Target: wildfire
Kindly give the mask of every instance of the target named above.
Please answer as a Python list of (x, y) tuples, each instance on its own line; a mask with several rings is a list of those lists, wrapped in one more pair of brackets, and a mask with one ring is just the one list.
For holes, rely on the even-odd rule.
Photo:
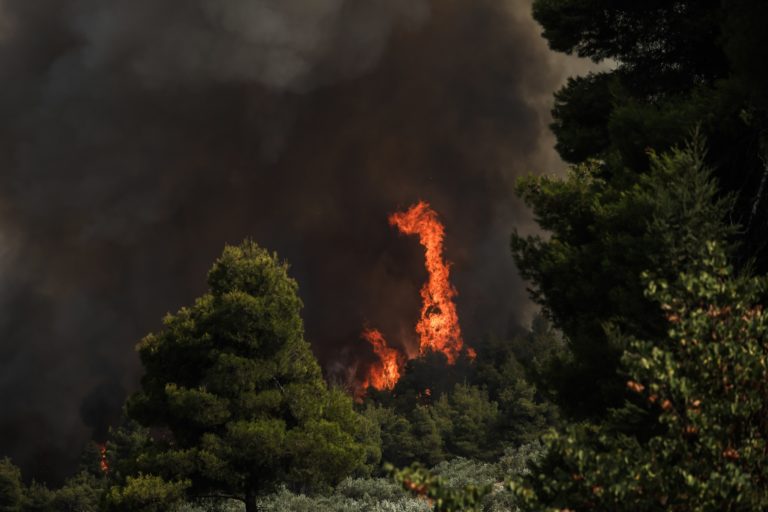
[(372, 345), (374, 352), (380, 360), (370, 368), (368, 377), (364, 383), (363, 389), (371, 386), (379, 390), (388, 389), (393, 389), (400, 377), (400, 369), (404, 361), (403, 357), (398, 350), (389, 347), (381, 332), (375, 329), (367, 329), (362, 332), (362, 337)]
[[(444, 228), (436, 213), (427, 202), (421, 201), (405, 211), (392, 214), (389, 218), (390, 224), (398, 228), (400, 232), (409, 235), (419, 235), (419, 240), (425, 251), (425, 266), (429, 275), (428, 280), (421, 289), (422, 305), (420, 318), (416, 326), (416, 331), (419, 336), (419, 352), (423, 354), (432, 351), (442, 352), (450, 365), (454, 364), (464, 348), (457, 311), (453, 300), (457, 292), (450, 282), (450, 264), (443, 259)], [(374, 329), (366, 329), (362, 334), (363, 338), (369, 342), (379, 359), (369, 370), (369, 374), (363, 382), (363, 390), (370, 386), (378, 389), (393, 389), (399, 378), (406, 357), (397, 350), (389, 346), (381, 333)], [(475, 358), (475, 351), (467, 346), (465, 354), (471, 359)]]
[(458, 294), (450, 282), (450, 265), (443, 258), (444, 227), (440, 222), (436, 213), (427, 202), (421, 201), (406, 211), (393, 214), (389, 218), (390, 224), (397, 227), (403, 234), (418, 235), (421, 244), (425, 250), (425, 265), (430, 277), (421, 289), (422, 305), (421, 316), (415, 330), (420, 338), (420, 352), (437, 351), (444, 353), (450, 365), (454, 364), (463, 347), (463, 343), (458, 316), (453, 298)]
[(99, 467), (104, 474), (108, 473), (110, 469), (107, 457), (107, 448), (106, 444), (99, 444), (99, 450), (100, 454)]

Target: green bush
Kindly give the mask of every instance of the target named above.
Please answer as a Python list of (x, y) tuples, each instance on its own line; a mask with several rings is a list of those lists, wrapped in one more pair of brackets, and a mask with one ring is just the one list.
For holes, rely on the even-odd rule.
[[(258, 502), (258, 510), (265, 512), (430, 512), (431, 508), (425, 500), (411, 497), (394, 482), (388, 479), (361, 479), (347, 479), (340, 484), (332, 494), (313, 496), (294, 493), (284, 488), (274, 493), (261, 498)], [(245, 510), (243, 503), (235, 500), (210, 500), (183, 504), (176, 512), (241, 512)]]

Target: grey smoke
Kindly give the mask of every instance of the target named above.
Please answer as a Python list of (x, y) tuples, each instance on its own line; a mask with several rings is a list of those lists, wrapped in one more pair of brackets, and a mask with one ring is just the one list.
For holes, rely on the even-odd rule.
[(423, 0), (316, 0), (296, 1), (274, 0), (227, 0), (104, 2), (96, 0), (84, 0), (76, 4), (72, 20), (73, 28), (86, 39), (78, 57), (84, 68), (99, 68), (115, 65), (134, 75), (147, 87), (166, 87), (174, 85), (207, 85), (213, 83), (257, 83), (273, 90), (306, 91), (317, 85), (356, 75), (372, 67), (383, 50), (391, 31), (400, 26), (414, 26), (427, 18), (429, 5)]
[(514, 179), (523, 173), (561, 170), (547, 127), (551, 94), (580, 63), (550, 54), (529, 14), (530, 0), (167, 0), (0, 0), (0, 456), (11, 455), (29, 474), (52, 481), (72, 470), (81, 446), (118, 419), (123, 399), (137, 384), (141, 371), (132, 346), (169, 311), (174, 311), (205, 290), (205, 272), (225, 244), (251, 237), (290, 261), (304, 300), (307, 336), (330, 377), (348, 375), (371, 359), (370, 349), (358, 338), (364, 322), (377, 326), (394, 344), (411, 345), (424, 273), (421, 249), (415, 239), (398, 235), (387, 223), (387, 214), (423, 198), (431, 202), (447, 224), (447, 257), (452, 261), (462, 323), (468, 342), (490, 331), (503, 335), (510, 319), (522, 318), (530, 308), (508, 252), (507, 239), (513, 226), (532, 230), (530, 216), (512, 194)]

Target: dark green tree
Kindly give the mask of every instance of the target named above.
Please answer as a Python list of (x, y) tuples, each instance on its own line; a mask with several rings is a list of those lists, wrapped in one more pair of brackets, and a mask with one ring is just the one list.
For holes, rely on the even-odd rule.
[(23, 485), (21, 479), (21, 471), (7, 458), (0, 460), (0, 512), (18, 512), (21, 510), (23, 494)]
[(543, 34), (554, 50), (591, 58), (595, 60), (614, 59), (621, 63), (622, 72), (631, 75), (638, 84), (638, 90), (685, 90), (704, 80), (711, 80), (722, 75), (727, 69), (727, 60), (719, 42), (723, 12), (720, 0), (651, 0), (644, 2), (633, 2), (629, 0), (535, 0), (533, 8), (534, 17), (544, 28)]
[(378, 438), (372, 425), (353, 411), (351, 398), (336, 390), (329, 390), (304, 335), (296, 282), (288, 276), (286, 264), (248, 240), (239, 246), (227, 246), (207, 276), (210, 290), (193, 305), (165, 318), (163, 330), (147, 336), (137, 347), (146, 372), (140, 390), (128, 400), (128, 415), (157, 432), (151, 447), (141, 454), (138, 461), (144, 472), (127, 478), (125, 484), (111, 490), (112, 503), (142, 506), (148, 502), (164, 504), (184, 491), (190, 496), (223, 495), (243, 500), (249, 512), (256, 510), (256, 497), (282, 483), (300, 490), (312, 490), (336, 483), (351, 473), (366, 471), (366, 464), (377, 463)]
[(431, 411), (446, 446), (448, 452), (454, 455), (488, 461), (493, 459), (503, 451), (503, 447), (496, 435), (500, 421), (500, 415), (497, 403), (489, 400), (487, 391), (483, 390), (476, 386), (458, 384), (451, 393), (445, 394), (436, 402)]
[(103, 475), (96, 475), (86, 471), (82, 471), (73, 477), (67, 480), (63, 486), (52, 493), (50, 508), (51, 511), (60, 512), (99, 512), (103, 501), (102, 498), (106, 489), (106, 483)]
[(523, 179), (519, 185), (519, 193), (533, 209), (539, 225), (552, 234), (546, 238), (513, 236), (512, 247), (515, 260), (523, 276), (531, 282), (533, 297), (567, 338), (567, 351), (558, 357), (550, 358), (541, 370), (541, 386), (569, 415), (583, 418), (600, 416), (610, 407), (622, 405), (624, 383), (617, 373), (618, 363), (625, 346), (606, 334), (605, 326), (610, 323), (627, 332), (643, 338), (655, 338), (666, 330), (663, 316), (645, 296), (641, 273), (647, 269), (664, 278), (673, 279), (682, 262), (700, 258), (705, 240), (716, 240), (726, 246), (734, 230), (724, 222), (732, 205), (730, 199), (721, 197), (716, 183), (704, 163), (704, 151), (698, 139), (691, 146), (659, 156), (651, 152), (649, 172), (639, 175), (627, 170), (611, 170), (605, 163), (593, 162), (573, 167), (565, 179), (544, 177)]
[(536, 439), (557, 423), (559, 415), (556, 407), (539, 392), (534, 382), (541, 379), (541, 370), (549, 367), (550, 362), (565, 350), (565, 343), (560, 334), (554, 330), (542, 314), (534, 317), (530, 330), (520, 329), (510, 334), (508, 341), (490, 335), (476, 344), (477, 355), (473, 383), (487, 390), (489, 399), (498, 404), (499, 412), (498, 431), (492, 435), (498, 442), (498, 449), (502, 449), (503, 445), (519, 445)]
[[(764, 66), (768, 36), (763, 28), (768, 20), (765, 2), (761, 0), (700, 0), (632, 2), (628, 0), (535, 0), (533, 13), (544, 29), (543, 34), (553, 49), (599, 61), (610, 60), (610, 67), (598, 74), (572, 80), (556, 95), (553, 130), (557, 136), (557, 148), (563, 158), (571, 163), (581, 163), (592, 157), (606, 160), (615, 168), (627, 167), (636, 172), (645, 172), (649, 165), (648, 148), (662, 152), (683, 143), (693, 126), (699, 126), (709, 142), (708, 164), (713, 168), (723, 194), (734, 194), (736, 202), (730, 216), (744, 228), (735, 262), (742, 266), (753, 261), (760, 271), (768, 270), (768, 254), (765, 250), (768, 237), (767, 181), (768, 77)], [(623, 176), (603, 175), (617, 189), (627, 185)]]
[(139, 474), (135, 476), (128, 476), (122, 484), (110, 488), (107, 497), (107, 510), (125, 512), (168, 512), (176, 509), (191, 486), (190, 480), (176, 480), (170, 481), (160, 476), (143, 474)]
[(411, 412), (409, 416), (410, 422), (412, 426), (412, 431), (415, 460), (431, 466), (443, 461), (447, 456), (444, 437), (445, 422), (440, 422), (440, 419), (435, 416), (433, 406), (417, 405)]
[(617, 80), (612, 73), (604, 72), (568, 79), (567, 85), (555, 94), (555, 105), (552, 112), (554, 121), (551, 126), (553, 132), (556, 136), (556, 149), (565, 161), (576, 163), (584, 161), (590, 157), (604, 153), (611, 145), (609, 122), (613, 107), (612, 99), (613, 93), (611, 85)]
[[(585, 510), (627, 512), (671, 510), (755, 511), (768, 509), (768, 466), (764, 460), (768, 444), (768, 363), (768, 318), (758, 301), (768, 287), (767, 280), (736, 275), (728, 264), (722, 247), (715, 242), (705, 243), (700, 257), (682, 264), (683, 273), (670, 281), (646, 276), (648, 296), (658, 305), (666, 320), (666, 335), (655, 339), (630, 338), (622, 361), (629, 398), (621, 413), (612, 415), (614, 420), (595, 425), (578, 425), (548, 440), (548, 454), (531, 476), (516, 484), (517, 493), (526, 501), (525, 510)], [(642, 436), (628, 434), (623, 419), (643, 414), (652, 419), (651, 426)]]
[(371, 402), (367, 402), (363, 413), (372, 423), (379, 426), (381, 442), (381, 460), (385, 463), (393, 464), (399, 468), (410, 464), (417, 459), (417, 441), (414, 436), (411, 422), (404, 416), (397, 413), (393, 408)]
[[(30, 485), (24, 490), (24, 503), (22, 508), (23, 512), (56, 512), (53, 506), (54, 492), (44, 485), (33, 480)], [(97, 492), (95, 496), (100, 497)]]

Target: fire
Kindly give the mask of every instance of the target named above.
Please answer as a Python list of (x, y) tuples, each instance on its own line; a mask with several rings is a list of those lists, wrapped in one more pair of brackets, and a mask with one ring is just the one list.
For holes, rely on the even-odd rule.
[(107, 457), (107, 448), (106, 444), (99, 444), (100, 459), (99, 464), (100, 469), (104, 474), (108, 473), (110, 469)]
[[(465, 349), (455, 304), (453, 300), (457, 292), (450, 282), (450, 264), (443, 259), (444, 228), (436, 213), (427, 202), (421, 201), (406, 211), (392, 214), (389, 218), (390, 224), (398, 228), (404, 234), (419, 236), (419, 240), (425, 251), (425, 265), (429, 275), (428, 280), (421, 289), (422, 305), (420, 318), (416, 326), (416, 331), (419, 336), (419, 354), (435, 351), (443, 353), (450, 365), (454, 364), (463, 350), (470, 359), (475, 359), (476, 353), (471, 347)], [(363, 338), (369, 342), (379, 359), (369, 370), (368, 375), (362, 383), (363, 390), (371, 386), (377, 389), (393, 389), (399, 379), (406, 356), (388, 345), (380, 331), (373, 329), (366, 329), (362, 334)], [(430, 390), (426, 390), (426, 396), (430, 397)]]
[(367, 329), (362, 332), (362, 337), (372, 345), (374, 352), (380, 360), (370, 368), (368, 377), (364, 383), (363, 389), (371, 386), (378, 390), (389, 389), (393, 389), (400, 377), (400, 372), (403, 362), (403, 357), (398, 350), (389, 347), (381, 332), (375, 329)]
[(430, 277), (421, 290), (422, 304), (421, 317), (415, 329), (420, 338), (420, 352), (437, 351), (444, 353), (449, 364), (454, 364), (463, 347), (463, 343), (457, 311), (453, 299), (458, 294), (450, 282), (450, 264), (443, 259), (444, 228), (435, 212), (428, 203), (421, 201), (406, 211), (393, 214), (389, 218), (390, 224), (397, 227), (404, 234), (419, 236), (419, 240), (425, 251), (425, 265)]

